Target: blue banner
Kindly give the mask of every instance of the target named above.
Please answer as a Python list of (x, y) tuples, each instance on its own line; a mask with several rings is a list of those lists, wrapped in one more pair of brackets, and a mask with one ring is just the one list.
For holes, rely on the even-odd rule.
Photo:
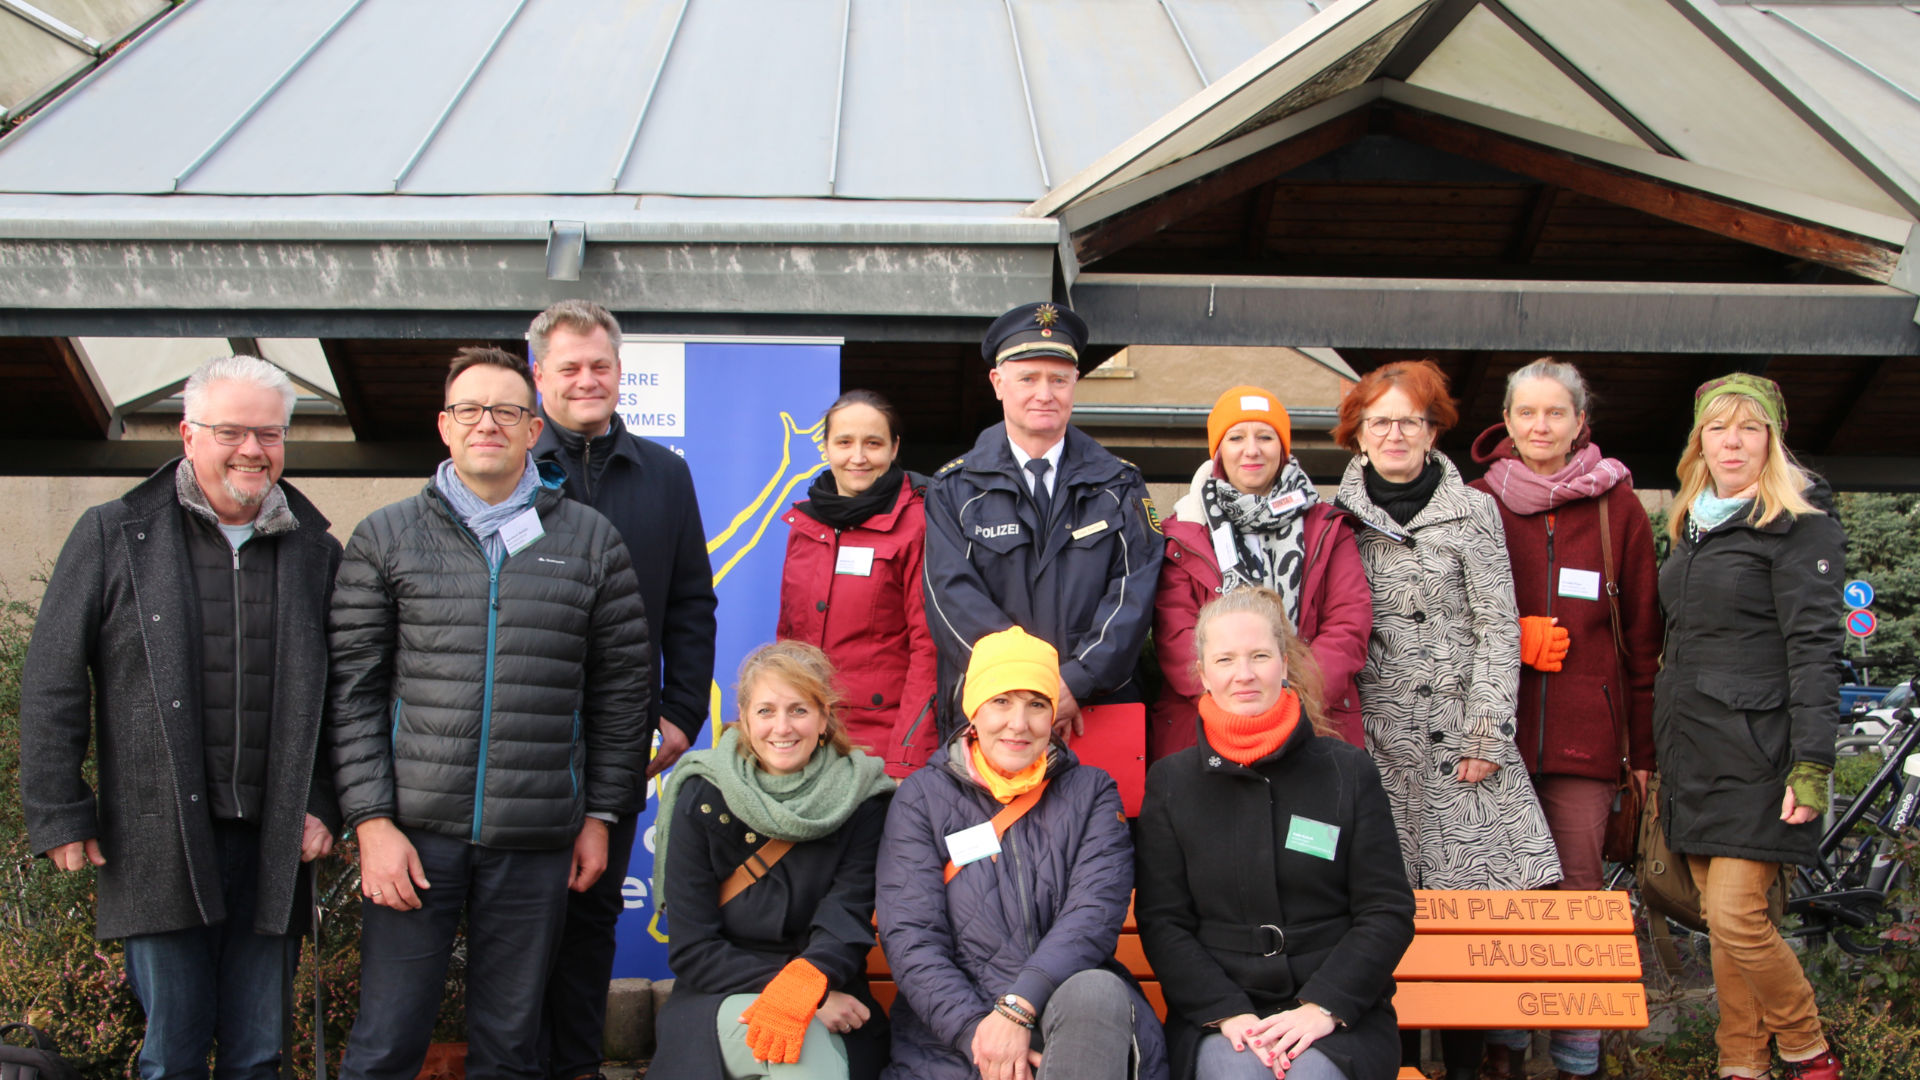
[[(688, 461), (698, 494), (719, 603), (715, 680), (711, 693), (712, 719), (695, 747), (711, 746), (720, 723), (734, 717), (731, 679), (744, 655), (775, 636), (781, 573), (788, 531), (780, 517), (825, 466), (819, 416), (839, 393), (838, 344), (628, 340), (622, 347), (621, 416), (630, 429), (665, 446)], [(653, 824), (658, 784), (652, 785), (623, 887), (626, 908), (618, 924), (614, 977), (667, 978), (667, 927), (652, 896)]]

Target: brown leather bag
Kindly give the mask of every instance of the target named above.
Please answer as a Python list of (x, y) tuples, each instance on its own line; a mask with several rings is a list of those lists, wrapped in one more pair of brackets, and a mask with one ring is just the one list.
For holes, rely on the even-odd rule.
[(1609, 714), (1616, 733), (1620, 756), (1620, 778), (1607, 821), (1603, 844), (1603, 859), (1617, 863), (1632, 864), (1639, 849), (1643, 809), (1641, 794), (1633, 782), (1627, 725), (1625, 718), (1627, 687), (1623, 659), (1625, 651), (1618, 601), (1618, 588), (1613, 559), (1606, 493), (1597, 498), (1602, 556), (1602, 588), (1608, 604), (1613, 641), (1615, 676), (1611, 693), (1606, 696)]

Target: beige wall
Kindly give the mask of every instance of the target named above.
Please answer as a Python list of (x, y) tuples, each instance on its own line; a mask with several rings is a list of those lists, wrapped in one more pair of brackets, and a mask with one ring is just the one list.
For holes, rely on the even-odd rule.
[[(140, 482), (138, 478), (108, 477), (0, 477), (0, 504), (13, 511), (0, 516), (0, 587), (9, 598), (37, 601), (44, 588), (36, 578), (49, 572), (75, 522), (89, 507), (118, 498)], [(329, 517), (332, 532), (344, 543), (360, 520), (373, 510), (418, 492), (426, 480), (422, 478), (303, 478), (292, 482)]]

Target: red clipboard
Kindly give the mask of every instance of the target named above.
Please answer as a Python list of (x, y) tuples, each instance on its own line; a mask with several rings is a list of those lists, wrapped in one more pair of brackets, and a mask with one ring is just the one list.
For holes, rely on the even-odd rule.
[(1069, 735), (1067, 741), (1080, 763), (1106, 771), (1116, 782), (1126, 815), (1130, 818), (1138, 816), (1143, 801), (1146, 766), (1146, 706), (1142, 703), (1092, 705), (1082, 708), (1084, 735)]

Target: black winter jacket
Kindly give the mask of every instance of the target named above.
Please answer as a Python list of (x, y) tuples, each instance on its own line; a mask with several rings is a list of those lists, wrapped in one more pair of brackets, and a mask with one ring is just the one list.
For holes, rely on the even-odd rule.
[[(1661, 776), (1659, 817), (1675, 852), (1811, 865), (1817, 859), (1818, 821), (1791, 827), (1778, 820), (1788, 772), (1795, 761), (1831, 765), (1843, 642), (1844, 532), (1830, 512), (1781, 517), (1763, 527), (1750, 525), (1739, 515), (1698, 537), (1677, 542), (1659, 573), (1659, 589), (1667, 631), (1662, 667), (1655, 684), (1654, 735)], [(1824, 486), (1806, 492), (1818, 508), (1829, 504)]]
[[(1386, 792), (1368, 752), (1335, 738), (1318, 737), (1303, 719), (1284, 745), (1249, 769), (1214, 754), (1202, 730), (1198, 743), (1152, 766), (1139, 822), (1136, 912), (1143, 947), (1169, 1004), (1167, 1031), (1175, 1077), (1192, 1077), (1198, 1046), (1209, 1025), (1244, 1012), (1264, 1017), (1310, 1000), (1347, 1024), (1315, 1043), (1351, 1080), (1388, 1080), (1398, 1071), (1399, 1051), (1392, 973), (1412, 939), (1414, 905)], [(1288, 847), (1289, 834), (1318, 823), (1339, 829), (1331, 859)], [(1263, 925), (1279, 926), (1286, 936), (1277, 954), (1263, 955), (1279, 943)]]
[(1070, 425), (1052, 496), (1052, 520), (1039, 529), (1028, 485), (1031, 479), (1016, 465), (1004, 423), (987, 428), (969, 453), (938, 470), (926, 497), (925, 607), (938, 651), (943, 741), (962, 725), (957, 694), (975, 641), (1015, 625), (1055, 646), (1060, 655), (1061, 677), (1082, 705), (1109, 700), (1143, 700), (1129, 682), (1151, 624), (1155, 595), (1165, 544), (1139, 471)]
[(693, 778), (683, 787), (677, 801), (664, 885), (669, 934), (669, 965), (675, 976), (674, 991), (663, 1007), (657, 1026), (665, 1034), (647, 1075), (655, 1080), (705, 1079), (724, 1075), (716, 1022), (721, 999), (730, 994), (758, 994), (792, 959), (804, 958), (827, 977), (827, 986), (862, 1000), (872, 1014), (868, 1022), (844, 1037), (852, 1080), (873, 1080), (885, 1064), (890, 1035), (886, 1015), (872, 997), (866, 973), (866, 960), (873, 946), (874, 876), (890, 792), (862, 802), (834, 835), (794, 845), (772, 870), (723, 907), (717, 902), (720, 885), (766, 842), (731, 813), (718, 788), (703, 778)]
[[(159, 933), (227, 919), (206, 788), (199, 618), (187, 553), (188, 514), (176, 493), (177, 459), (120, 499), (86, 510), (71, 532), (48, 583), (21, 676), (21, 793), (31, 848), (37, 853), (87, 838), (98, 838), (106, 864), (98, 870), (96, 933), (102, 938)], [(328, 658), (322, 620), (341, 553), (323, 514), (284, 481), (261, 514), (286, 514), (290, 531), (254, 540), (273, 552), (273, 724), (260, 820), (258, 898), (253, 930), (264, 935), (297, 931), (306, 924), (296, 885), (306, 813), (336, 828), (340, 819), (325, 768), (317, 766)], [(99, 766), (97, 794), (81, 776), (91, 739)]]
[(263, 803), (271, 738), (275, 552), (269, 538), (257, 534), (236, 552), (215, 522), (192, 515), (185, 530), (198, 605), (201, 643), (203, 746), (210, 813), (217, 819), (258, 820)]
[(684, 459), (659, 444), (630, 433), (616, 413), (606, 434), (586, 440), (549, 420), (533, 451), (536, 462), (555, 464), (566, 473), (564, 493), (606, 515), (627, 545), (647, 619), (652, 652), (654, 719), (663, 716), (697, 743), (707, 714), (714, 666), (717, 604), (704, 531), (691, 473)]
[(608, 519), (559, 493), (559, 476), (543, 473), (545, 484), (535, 498), (545, 534), (491, 572), (480, 545), (430, 481), (423, 493), (373, 512), (354, 530), (339, 574), (329, 621), (332, 667), (328, 697), (328, 741), (342, 810), (349, 825), (377, 817), (491, 847), (545, 851), (570, 845), (586, 811), (632, 814), (645, 805), (643, 771), (650, 734), (646, 627), (627, 550)]

